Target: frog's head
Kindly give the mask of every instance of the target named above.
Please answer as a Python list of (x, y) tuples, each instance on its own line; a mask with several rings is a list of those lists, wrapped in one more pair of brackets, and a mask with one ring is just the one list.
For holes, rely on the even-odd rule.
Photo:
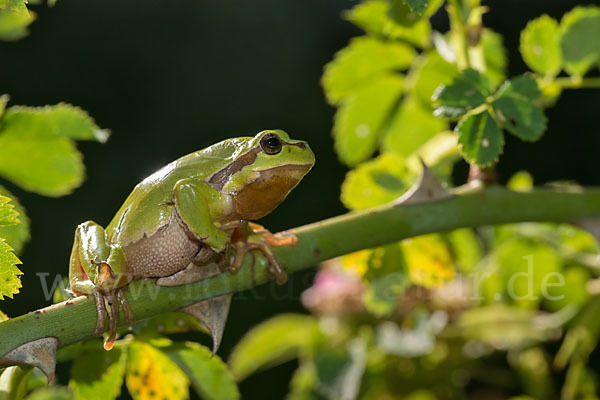
[(292, 140), (287, 133), (281, 130), (267, 130), (261, 132), (252, 138), (248, 138), (248, 143), (244, 150), (231, 164), (237, 169), (236, 173), (232, 174), (223, 189), (233, 195), (236, 212), (242, 219), (249, 220), (257, 219), (271, 212), (276, 206), (282, 202), (289, 193), (311, 169), (315, 162), (315, 156), (306, 141)]

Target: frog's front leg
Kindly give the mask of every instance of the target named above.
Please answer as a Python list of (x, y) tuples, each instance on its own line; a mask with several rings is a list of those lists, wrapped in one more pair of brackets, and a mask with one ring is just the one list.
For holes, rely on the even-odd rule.
[(205, 182), (190, 178), (186, 178), (178, 181), (175, 185), (173, 191), (173, 199), (177, 215), (181, 221), (195, 238), (212, 249), (215, 253), (221, 253), (226, 250), (230, 240), (230, 235), (216, 226), (214, 222), (214, 214), (218, 215), (226, 212), (223, 208), (227, 202), (223, 200), (223, 195)]
[(127, 324), (131, 325), (136, 321), (122, 290), (130, 281), (132, 276), (123, 250), (120, 246), (110, 244), (102, 227), (92, 221), (88, 221), (78, 226), (70, 259), (70, 283), (71, 291), (77, 295), (94, 295), (98, 315), (96, 328), (94, 334), (99, 337), (104, 331), (106, 317), (109, 316), (109, 336), (104, 345), (107, 350), (111, 349), (114, 343), (121, 309), (125, 312)]
[(236, 273), (242, 265), (245, 255), (250, 251), (256, 249), (260, 250), (267, 259), (270, 270), (274, 275), (278, 284), (284, 284), (287, 280), (287, 276), (284, 265), (278, 261), (270, 247), (271, 246), (296, 246), (298, 239), (294, 234), (289, 233), (273, 234), (262, 226), (251, 222), (249, 222), (245, 227), (236, 228), (232, 237), (232, 246), (235, 251), (235, 258), (228, 268), (231, 273)]

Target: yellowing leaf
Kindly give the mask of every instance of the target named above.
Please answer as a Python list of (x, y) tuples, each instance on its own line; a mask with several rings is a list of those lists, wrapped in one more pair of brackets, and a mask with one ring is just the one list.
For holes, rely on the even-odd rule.
[(375, 150), (384, 125), (392, 108), (401, 95), (403, 85), (401, 76), (395, 75), (386, 75), (379, 77), (357, 90), (350, 96), (346, 97), (335, 115), (333, 134), (335, 141), (335, 149), (342, 162), (352, 166), (363, 161), (372, 155)]
[(3, 300), (5, 295), (6, 296), (13, 299), (13, 295), (18, 293), (22, 285), (19, 277), (22, 273), (17, 266), (22, 263), (14, 254), (12, 248), (6, 243), (4, 239), (0, 238), (0, 300)]
[(347, 254), (341, 257), (342, 266), (347, 270), (351, 271), (359, 276), (363, 276), (368, 269), (368, 263), (371, 255), (372, 249), (363, 250)]
[(341, 200), (346, 207), (353, 210), (364, 209), (383, 204), (396, 199), (404, 193), (416, 179), (416, 175), (407, 169), (403, 159), (391, 153), (385, 153), (372, 160), (361, 164), (356, 168), (348, 172), (342, 186)]
[(390, 314), (397, 308), (399, 296), (403, 293), (408, 283), (408, 278), (406, 262), (401, 246), (397, 243), (393, 243), (386, 246), (378, 247), (371, 250), (368, 266), (369, 268), (363, 279), (366, 289), (363, 295), (363, 303), (369, 312), (377, 316), (382, 316)]
[(162, 352), (149, 344), (138, 342), (134, 342), (129, 347), (129, 351), (126, 375), (126, 384), (129, 392), (134, 400), (158, 399), (177, 400), (190, 398), (188, 389), (189, 381), (181, 369)]
[(311, 316), (295, 314), (281, 314), (260, 324), (248, 332), (238, 343), (234, 349), (229, 360), (230, 369), (238, 382), (258, 370), (283, 363), (297, 357), (301, 352), (306, 351), (311, 347), (318, 332), (317, 320)]
[(433, 288), (441, 286), (455, 277), (455, 266), (450, 252), (446, 243), (440, 235), (434, 234), (407, 239), (402, 241), (402, 247), (408, 268), (411, 281), (416, 284), (428, 288)]
[(381, 74), (406, 69), (411, 63), (416, 53), (413, 48), (405, 44), (397, 42), (386, 42), (370, 37), (365, 36), (353, 39), (348, 46), (337, 53), (334, 60), (326, 65), (322, 81), (324, 89), (330, 103), (336, 104), (355, 90)]

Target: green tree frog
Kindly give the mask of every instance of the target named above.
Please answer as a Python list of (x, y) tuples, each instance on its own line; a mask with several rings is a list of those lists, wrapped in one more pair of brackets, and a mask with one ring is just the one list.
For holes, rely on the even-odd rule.
[[(137, 185), (105, 229), (91, 220), (77, 226), (70, 262), (70, 289), (76, 295), (94, 295), (98, 315), (95, 336), (102, 335), (108, 315), (110, 334), (104, 345), (108, 351), (114, 344), (121, 308), (130, 326), (135, 320), (123, 291), (132, 280), (155, 277), (169, 277), (182, 272), (192, 264), (199, 268), (216, 259), (224, 269), (234, 272), (241, 266), (244, 253), (255, 248), (262, 250), (269, 262), (269, 267), (279, 283), (285, 282), (285, 272), (267, 245), (293, 244), (293, 238), (277, 237), (248, 222), (265, 216), (284, 200), (288, 194), (314, 165), (315, 156), (306, 142), (292, 139), (283, 130), (265, 130), (255, 136), (229, 139), (178, 159), (154, 173)], [(263, 235), (263, 241), (232, 240), (232, 236), (246, 238), (252, 233)], [(229, 250), (234, 247), (235, 257)]]

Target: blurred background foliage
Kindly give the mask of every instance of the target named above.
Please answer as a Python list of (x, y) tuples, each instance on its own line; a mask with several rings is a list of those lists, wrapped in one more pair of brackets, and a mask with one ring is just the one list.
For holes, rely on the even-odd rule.
[[(53, 131), (44, 147), (29, 149), (17, 157), (0, 156), (3, 193), (26, 207), (29, 219), (17, 203), (21, 225), (31, 219), (31, 241), (23, 250), (26, 228), (12, 240), (7, 226), (0, 228), (23, 262), (20, 295), (2, 303), (2, 310), (12, 316), (49, 304), (39, 274), (48, 273), (48, 287), (57, 273), (64, 274), (75, 225), (89, 218), (106, 225), (132, 187), (146, 175), (177, 157), (226, 138), (278, 127), (309, 141), (317, 154), (317, 165), (288, 200), (262, 222), (273, 231), (384, 203), (401, 195), (416, 181), (422, 158), (449, 187), (465, 183), (469, 170), (521, 190), (558, 180), (598, 186), (598, 89), (567, 90), (597, 84), (599, 10), (572, 7), (595, 2), (529, 1), (472, 1), (371, 0), (362, 2), (316, 1), (201, 2), (64, 2), (33, 6), (34, 14), (12, 8), (20, 17), (11, 21), (0, 12), (0, 31), (8, 42), (0, 42), (0, 92), (11, 94), (10, 103), (2, 116), (0, 152), (8, 150), (11, 136), (22, 141), (24, 133), (49, 132), (44, 123), (67, 128)], [(269, 285), (236, 295), (221, 350), (244, 398), (321, 398), (408, 399), (482, 398), (597, 398), (597, 377), (598, 247), (592, 236), (568, 225), (520, 224), (429, 235), (345, 256), (322, 265), (313, 282), (314, 271), (295, 274), (285, 287)], [(118, 395), (123, 381), (133, 397), (183, 398), (190, 383), (202, 398), (238, 397), (234, 382), (219, 359), (208, 360), (205, 349), (185, 340), (196, 339), (199, 327), (177, 315), (137, 325), (138, 340), (126, 339), (106, 357), (95, 341), (62, 352), (57, 381), (69, 384), (78, 398)], [(56, 179), (58, 187), (34, 174), (21, 180), (7, 165), (31, 164), (44, 172), (43, 156), (53, 155), (52, 146), (65, 150), (74, 162), (63, 170), (76, 172)], [(71, 196), (56, 200), (31, 193), (54, 196), (69, 193), (82, 182), (84, 167), (71, 139), (106, 140), (107, 136), (84, 112), (62, 101), (80, 106), (113, 133), (106, 145), (79, 143), (88, 169), (86, 182)], [(8, 224), (17, 217), (0, 199)], [(10, 107), (14, 104), (57, 105), (49, 108)], [(0, 0), (4, 10), (18, 1)], [(148, 379), (169, 385), (147, 386)], [(34, 372), (31, 389), (41, 381)], [(69, 126), (88, 135), (72, 135)], [(73, 396), (59, 389), (55, 396)]]

